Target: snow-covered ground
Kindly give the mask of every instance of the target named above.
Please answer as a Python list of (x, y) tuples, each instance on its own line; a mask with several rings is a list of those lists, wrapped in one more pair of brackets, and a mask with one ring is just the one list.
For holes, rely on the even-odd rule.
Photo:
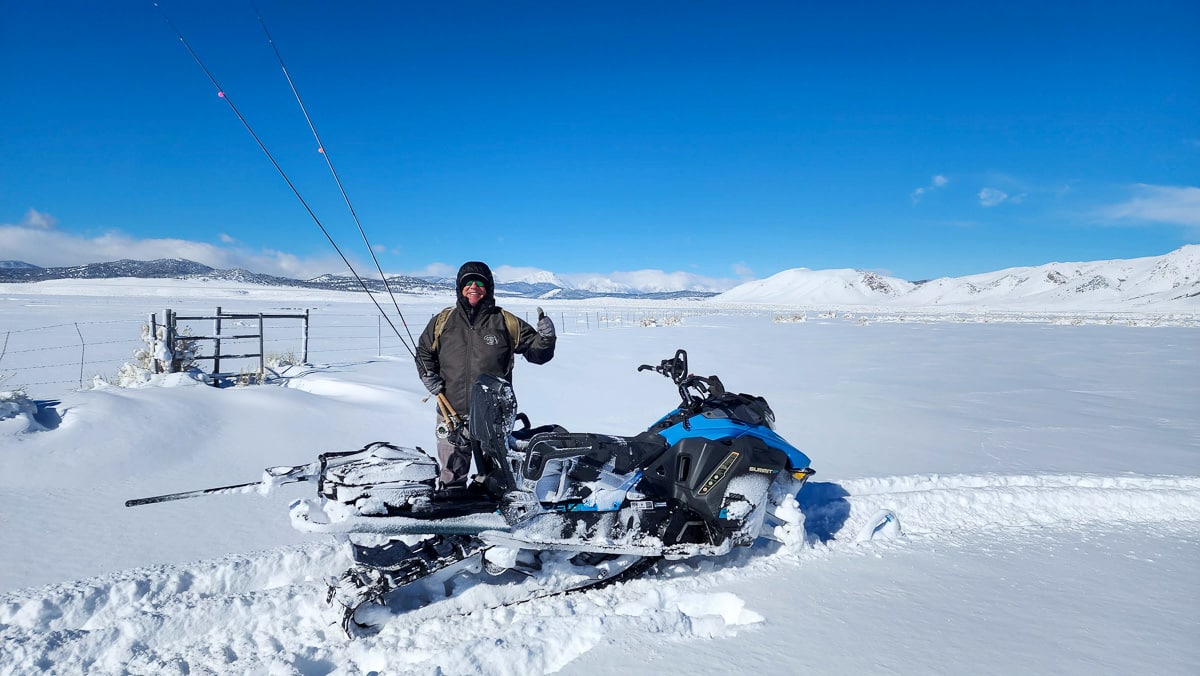
[(1149, 310), (1161, 313), (1177, 310), (1194, 312), (1200, 302), (1200, 245), (1190, 244), (1163, 255), (1142, 258), (1070, 263), (1050, 263), (1034, 267), (1013, 268), (955, 278), (941, 278), (918, 284), (872, 272), (851, 269), (815, 271), (801, 268), (783, 271), (765, 279), (748, 282), (721, 294), (714, 300), (734, 303), (809, 305), (815, 302), (830, 305), (880, 305), (893, 309), (941, 313), (956, 308), (969, 311), (994, 310), (1026, 312), (1049, 308), (1061, 311), (1120, 311)]
[[(288, 526), (287, 503), (307, 494), (305, 484), (282, 487), (267, 497), (244, 493), (125, 509), (129, 498), (257, 480), (265, 466), (307, 463), (322, 451), (355, 449), (375, 439), (430, 447), (434, 414), (406, 352), (320, 352), (268, 385), (217, 389), (174, 375), (141, 388), (36, 386), (25, 392), (41, 409), (0, 400), (0, 674), (344, 674), (931, 673), (1193, 674), (1200, 658), (1200, 397), (1200, 341), (1196, 329), (1170, 321), (1025, 323), (1019, 313), (1000, 321), (903, 321), (809, 312), (804, 322), (727, 306), (649, 327), (633, 322), (562, 330), (557, 357), (541, 368), (517, 360), (516, 393), (534, 423), (557, 422), (573, 430), (633, 434), (673, 406), (678, 395), (666, 380), (634, 370), (686, 348), (694, 371), (719, 374), (730, 389), (764, 395), (775, 409), (780, 433), (812, 457), (817, 474), (800, 496), (811, 542), (794, 548), (766, 542), (722, 559), (680, 561), (624, 585), (502, 608), (490, 608), (507, 590), (480, 585), (461, 596), (393, 619), (377, 636), (348, 641), (324, 601), (326, 579), (346, 566), (345, 555), (328, 539), (300, 535)], [(323, 316), (370, 318), (372, 306), (353, 295), (127, 280), (0, 287), (0, 332), (77, 323), (138, 348), (137, 323), (156, 310), (315, 308), (313, 332), (319, 334)], [(38, 353), (12, 350), (0, 362), (0, 391), (19, 387)], [(903, 535), (855, 541), (872, 516), (885, 507), (898, 515)], [(414, 331), (449, 299), (400, 299)], [(597, 305), (545, 302), (552, 316)]]

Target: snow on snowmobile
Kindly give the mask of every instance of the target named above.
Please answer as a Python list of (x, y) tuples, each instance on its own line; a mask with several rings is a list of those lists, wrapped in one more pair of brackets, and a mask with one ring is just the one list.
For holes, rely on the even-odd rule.
[(813, 471), (808, 457), (774, 432), (774, 414), (763, 397), (727, 391), (718, 377), (690, 375), (685, 350), (655, 366), (639, 366), (672, 379), (682, 403), (644, 431), (631, 437), (569, 432), (556, 425), (532, 427), (526, 414), (518, 412), (513, 388), (503, 379), (484, 374), (474, 385), (466, 425), (450, 432), (467, 436), (477, 471), (466, 487), (439, 487), (437, 462), (421, 449), (376, 442), (356, 451), (324, 453), (307, 465), (268, 468), (259, 482), (127, 501), (127, 507), (214, 493), (256, 491), (265, 494), (279, 484), (306, 481), (317, 483), (317, 497), (293, 501), (289, 513), (292, 526), (304, 532), (332, 534), (348, 544), (354, 565), (329, 585), (328, 602), (340, 609), (342, 628), (351, 636), (368, 632), (408, 602), (393, 602), (402, 590), (421, 590), (418, 605), (447, 593), (460, 576), (493, 576), (498, 581), (542, 578), (532, 596), (559, 594), (629, 579), (643, 573), (660, 560), (722, 555), (764, 536), (781, 539), (780, 533), (804, 533), (794, 496)]

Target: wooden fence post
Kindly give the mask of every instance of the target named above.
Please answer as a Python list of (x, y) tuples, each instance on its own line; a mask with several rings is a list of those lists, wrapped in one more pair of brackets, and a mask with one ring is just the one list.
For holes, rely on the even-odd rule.
[(213, 341), (214, 345), (213, 366), (213, 374), (220, 374), (221, 340), (221, 307), (217, 306), (214, 319), (214, 336)]
[(303, 352), (302, 363), (307, 364), (308, 362), (309, 336), (309, 310), (307, 307), (304, 312), (303, 325), (302, 350)]
[(151, 348), (150, 360), (153, 373), (162, 373), (162, 366), (155, 353), (154, 346), (158, 339), (157, 332), (157, 313), (150, 313), (148, 317), (148, 323), (150, 338), (150, 350)]
[(259, 333), (258, 337), (259, 353), (259, 365), (258, 374), (259, 382), (262, 382), (265, 374), (264, 323), (263, 314), (259, 312), (258, 319), (258, 323)]
[(175, 313), (170, 309), (164, 309), (165, 337), (166, 345), (171, 357), (170, 364), (168, 370), (169, 373), (177, 373), (181, 371), (182, 367), (182, 359), (179, 354), (176, 342), (178, 332), (176, 322)]

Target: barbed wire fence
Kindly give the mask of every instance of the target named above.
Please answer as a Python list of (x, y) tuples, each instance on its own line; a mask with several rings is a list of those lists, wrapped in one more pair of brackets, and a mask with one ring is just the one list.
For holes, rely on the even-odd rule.
[[(122, 366), (135, 361), (134, 353), (147, 347), (140, 337), (147, 318), (130, 318), (104, 321), (81, 321), (0, 331), (0, 389), (47, 387), (60, 389), (88, 387), (97, 377), (111, 383)], [(325, 313), (314, 309), (307, 343), (309, 362), (318, 362), (355, 356), (396, 356), (407, 352), (378, 314)], [(547, 313), (554, 321), (560, 334), (579, 333), (637, 326), (661, 326), (681, 323), (687, 317), (714, 313), (705, 309), (657, 308), (636, 308), (554, 311)], [(268, 321), (263, 326), (263, 349), (266, 354), (295, 358), (301, 351), (296, 322)], [(515, 310), (515, 314), (534, 326), (537, 320), (535, 311)], [(429, 318), (421, 316), (412, 325), (414, 332), (422, 331)]]
[[(86, 373), (90, 371), (110, 370), (114, 373), (122, 363), (132, 360), (131, 350), (142, 344), (138, 337), (142, 321), (132, 319), (67, 323), (5, 331), (0, 337), (0, 375), (13, 384), (23, 387), (49, 385), (78, 384), (82, 388)], [(113, 338), (127, 332), (129, 337)]]

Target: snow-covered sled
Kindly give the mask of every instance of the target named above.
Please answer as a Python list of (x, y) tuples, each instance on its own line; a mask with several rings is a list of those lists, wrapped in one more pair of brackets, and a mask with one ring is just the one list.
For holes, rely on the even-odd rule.
[(658, 560), (723, 555), (799, 518), (791, 499), (812, 472), (808, 457), (774, 432), (774, 414), (763, 397), (727, 392), (718, 377), (689, 374), (686, 351), (679, 350), (656, 366), (640, 366), (668, 377), (678, 387), (681, 403), (642, 433), (626, 437), (592, 433), (572, 433), (553, 425), (534, 428), (518, 409), (512, 387), (502, 379), (484, 375), (474, 386), (466, 434), (472, 446), (477, 472), (465, 488), (438, 489), (436, 462), (422, 450), (375, 442), (357, 451), (326, 453), (304, 466), (268, 468), (260, 482), (128, 501), (129, 506), (215, 493), (269, 489), (278, 484), (305, 481), (316, 482), (316, 497), (291, 503), (291, 524), (301, 531), (332, 534), (348, 544), (355, 564), (330, 586), (328, 601), (340, 609), (342, 627), (351, 635), (370, 630), (402, 594), (400, 590), (420, 588), (423, 598), (453, 590), (451, 581), (466, 576), (491, 576), (500, 581), (538, 580), (536, 596), (571, 591), (625, 579), (642, 573)]

